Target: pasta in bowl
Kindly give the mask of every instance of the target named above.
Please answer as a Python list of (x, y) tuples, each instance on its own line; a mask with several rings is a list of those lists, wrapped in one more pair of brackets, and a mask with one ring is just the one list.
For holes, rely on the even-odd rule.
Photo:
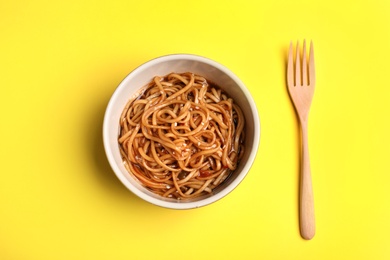
[(108, 160), (116, 175), (128, 189), (143, 199), (156, 205), (168, 208), (181, 209), (195, 208), (207, 205), (227, 195), (241, 182), (248, 172), (255, 158), (260, 138), (260, 122), (254, 101), (244, 84), (231, 72), (225, 67), (216, 62), (206, 58), (194, 55), (168, 55), (150, 61), (142, 65), (129, 74), (117, 88), (108, 104), (103, 125), (103, 140)]

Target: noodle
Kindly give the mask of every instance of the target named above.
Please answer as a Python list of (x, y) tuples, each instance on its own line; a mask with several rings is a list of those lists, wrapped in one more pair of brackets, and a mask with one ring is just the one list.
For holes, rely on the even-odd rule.
[(164, 197), (179, 199), (188, 199), (212, 193), (213, 189), (225, 181), (236, 168), (244, 152), (244, 117), (242, 111), (226, 93), (201, 76), (188, 72), (183, 74), (172, 73), (163, 77), (156, 76), (152, 81), (140, 90), (140, 95), (129, 100), (120, 118), (120, 133), (118, 139), (120, 150), (126, 169), (147, 188), (153, 192)]

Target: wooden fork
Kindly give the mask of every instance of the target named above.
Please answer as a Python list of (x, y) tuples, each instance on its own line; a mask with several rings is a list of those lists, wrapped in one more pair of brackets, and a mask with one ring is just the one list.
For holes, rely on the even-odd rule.
[(302, 238), (309, 240), (313, 238), (315, 234), (314, 200), (313, 196), (311, 175), (308, 146), (308, 115), (314, 92), (315, 84), (315, 74), (314, 55), (313, 44), (311, 41), (310, 46), (309, 60), (307, 63), (306, 50), (306, 44), (304, 40), (303, 44), (302, 57), (302, 65), (300, 59), (299, 43), (297, 43), (295, 61), (295, 65), (294, 67), (293, 54), (293, 46), (291, 42), (290, 45), (287, 69), (287, 83), (290, 96), (294, 104), (301, 128), (302, 141), (301, 160), (300, 188), (299, 211), (300, 231)]

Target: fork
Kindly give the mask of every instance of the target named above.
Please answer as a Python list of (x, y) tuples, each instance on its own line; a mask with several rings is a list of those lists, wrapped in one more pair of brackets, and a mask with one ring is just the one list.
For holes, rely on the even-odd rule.
[(295, 65), (294, 67), (293, 48), (292, 41), (290, 44), (287, 68), (287, 83), (290, 96), (293, 103), (300, 123), (301, 133), (301, 167), (300, 180), (299, 213), (300, 233), (303, 238), (309, 240), (313, 238), (315, 234), (314, 198), (313, 194), (308, 145), (308, 116), (314, 92), (315, 84), (315, 72), (314, 57), (313, 42), (310, 43), (309, 60), (307, 62), (306, 47), (306, 41), (303, 42), (302, 59), (302, 64), (300, 60), (301, 55), (299, 49), (299, 43), (296, 45)]

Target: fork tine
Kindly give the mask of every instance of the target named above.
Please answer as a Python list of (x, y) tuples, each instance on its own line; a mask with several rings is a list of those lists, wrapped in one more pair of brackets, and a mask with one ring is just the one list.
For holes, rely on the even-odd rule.
[(293, 46), (291, 41), (290, 43), (289, 53), (288, 56), (287, 73), (287, 83), (288, 87), (293, 87), (294, 85), (294, 80), (293, 63)]
[(302, 62), (302, 84), (303, 86), (307, 86), (308, 81), (307, 68), (306, 51), (306, 42), (304, 39), (303, 44), (303, 48), (302, 53), (303, 51)]
[(314, 50), (313, 43), (311, 40), (310, 47), (310, 51), (309, 56), (310, 54), (309, 61), (309, 76), (310, 86), (313, 87), (315, 86), (315, 72), (314, 55)]
[(295, 74), (295, 86), (301, 86), (301, 70), (300, 55), (299, 46), (299, 42), (297, 42), (296, 49), (296, 57)]

